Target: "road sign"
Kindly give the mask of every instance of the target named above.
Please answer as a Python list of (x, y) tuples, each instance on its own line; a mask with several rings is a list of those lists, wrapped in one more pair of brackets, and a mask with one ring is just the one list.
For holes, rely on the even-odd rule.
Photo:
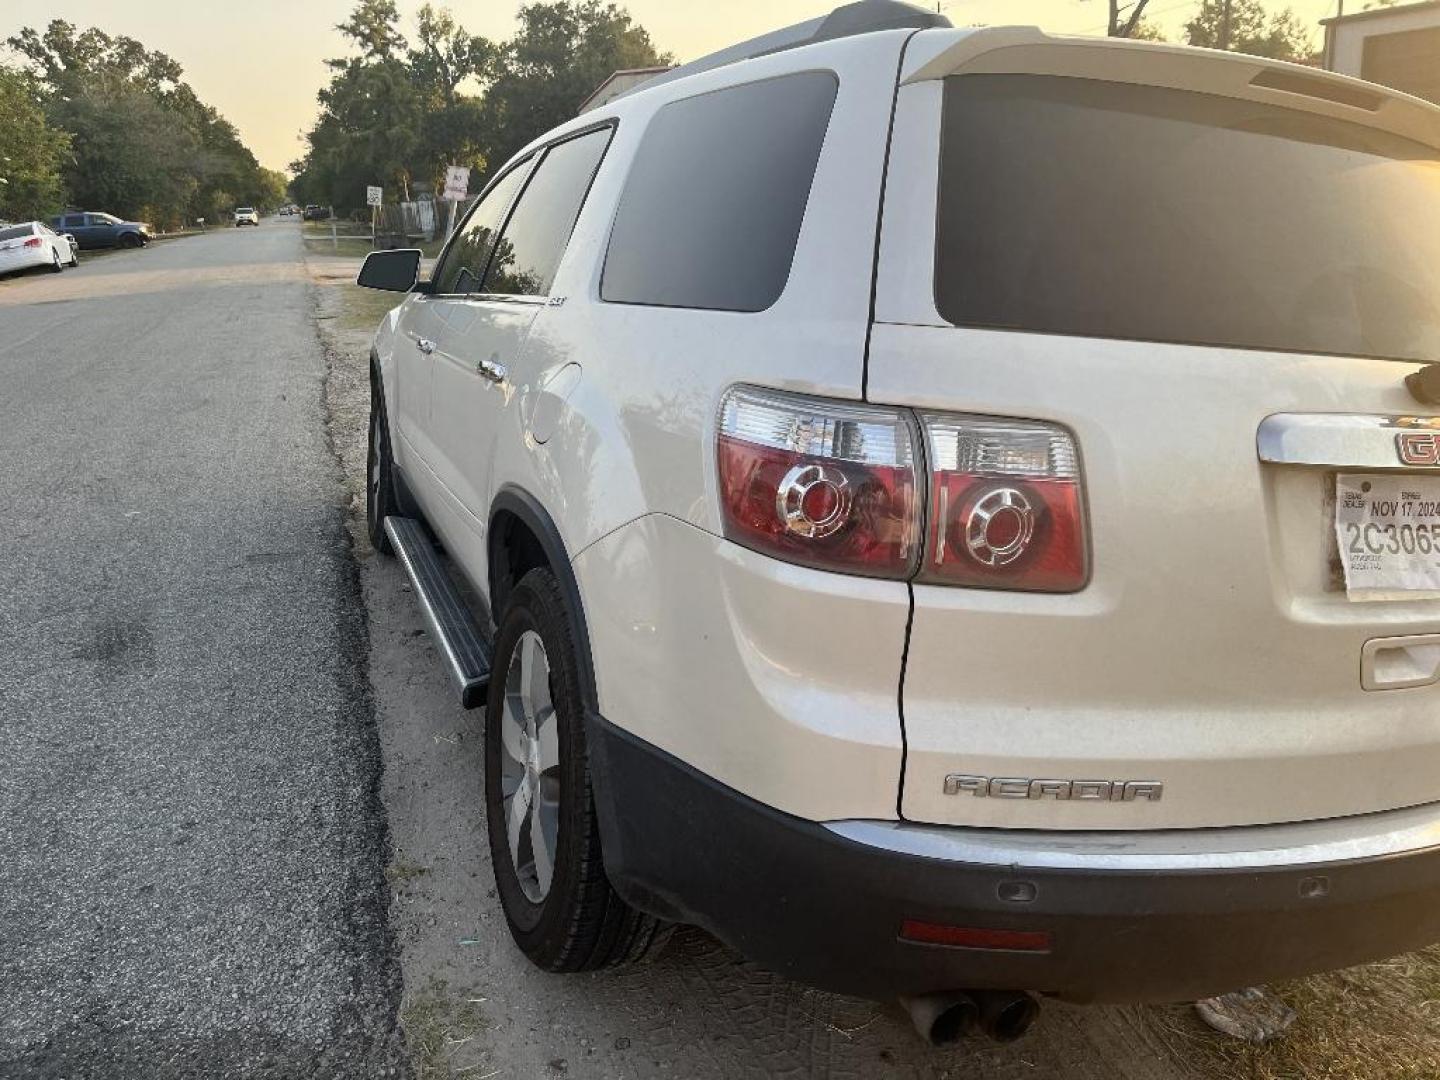
[(452, 165), (447, 167), (443, 198), (447, 200), (461, 201), (468, 197), (468, 188), (470, 172), (470, 167)]
[(367, 205), (377, 207), (382, 205), (383, 195), (383, 191), (382, 187), (376, 186), (367, 186)]

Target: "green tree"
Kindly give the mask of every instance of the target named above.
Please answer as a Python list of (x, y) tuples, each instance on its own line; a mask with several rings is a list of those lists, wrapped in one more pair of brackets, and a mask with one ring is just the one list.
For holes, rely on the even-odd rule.
[(483, 77), (498, 54), (495, 45), (483, 37), (468, 33), (447, 9), (436, 9), (427, 3), (418, 11), (416, 45), (407, 52), (412, 81), (422, 97), (449, 105), (457, 104), (459, 87), (466, 79)]
[(1297, 61), (1308, 59), (1313, 53), (1310, 31), (1290, 8), (1268, 15), (1260, 0), (1203, 0), (1199, 10), (1186, 26), (1187, 43), (1195, 46), (1223, 49), (1274, 59)]
[(71, 134), (72, 151), (62, 173), (72, 201), (88, 208), (145, 217), (163, 225), (203, 215), (209, 218), (234, 200), (258, 202), (266, 187), (261, 168), (232, 125), (202, 101), (183, 80), (183, 68), (170, 57), (126, 36), (113, 36), (96, 28), (82, 29), (57, 18), (42, 33), (25, 27), (7, 43), (31, 64), (49, 124)]
[(468, 81), (478, 84), (488, 77), (499, 51), (495, 44), (481, 36), (471, 34), (446, 10), (424, 4), (418, 13), (415, 45), (407, 53), (411, 78), (420, 100), (421, 118), (413, 159), (412, 175), (437, 187), (442, 183), (444, 167), (451, 164), (467, 165), (478, 174), (486, 171), (485, 118), (479, 98), (460, 93), (461, 86)]
[(501, 47), (464, 29), (449, 11), (426, 4), (419, 10), (413, 45), (401, 34), (394, 0), (360, 0), (349, 19), (337, 27), (353, 48), (351, 56), (328, 61), (333, 78), (320, 94), (321, 112), (310, 133), (305, 157), (293, 164), (292, 192), (298, 201), (326, 203), (344, 208), (361, 205), (365, 185), (379, 183), (402, 198), (408, 198), (414, 181), (438, 184), (447, 164), (469, 165), (479, 180), (489, 166), (502, 162), (535, 137), (570, 117), (595, 87), (617, 69), (656, 66), (670, 62), (623, 9), (601, 0), (549, 0), (523, 6), (518, 33)]
[(0, 115), (6, 118), (0, 125), (0, 220), (22, 220), (45, 217), (60, 209), (63, 201), (62, 168), (69, 149), (70, 137), (47, 123), (34, 79), (27, 73), (0, 65)]
[(520, 29), (495, 57), (492, 79), (484, 98), (490, 161), (499, 164), (546, 130), (574, 116), (579, 105), (601, 82), (616, 70), (659, 66), (674, 62), (671, 56), (657, 52), (648, 33), (620, 7), (600, 0), (551, 0), (524, 5), (519, 12)]
[[(391, 60), (405, 48), (405, 40), (398, 30), (399, 15), (394, 0), (361, 0), (348, 20), (335, 26), (345, 36), (355, 42), (365, 60)], [(330, 61), (331, 66), (343, 66), (346, 61)]]
[(71, 201), (81, 207), (104, 210), (121, 216), (151, 220), (160, 226), (174, 226), (189, 209), (201, 186), (190, 167), (201, 149), (193, 134), (175, 123), (170, 113), (150, 95), (129, 84), (93, 83), (51, 103), (51, 117), (57, 125), (72, 134), (72, 156), (65, 177)]

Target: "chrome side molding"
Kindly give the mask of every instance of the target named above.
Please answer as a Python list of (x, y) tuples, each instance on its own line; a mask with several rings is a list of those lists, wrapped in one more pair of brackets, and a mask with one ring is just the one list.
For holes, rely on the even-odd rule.
[(1440, 469), (1440, 463), (1427, 462), (1408, 452), (1407, 440), (1416, 435), (1440, 437), (1440, 417), (1327, 413), (1277, 413), (1264, 418), (1257, 431), (1257, 454), (1262, 463), (1384, 470)]

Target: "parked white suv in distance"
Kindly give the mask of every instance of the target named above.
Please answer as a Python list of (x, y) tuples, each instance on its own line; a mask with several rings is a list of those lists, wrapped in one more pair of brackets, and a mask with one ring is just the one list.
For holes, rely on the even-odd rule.
[(234, 225), (237, 227), (244, 225), (259, 226), (260, 222), (259, 214), (256, 209), (249, 207), (238, 207), (234, 213)]
[[(375, 335), (369, 511), (371, 541), (403, 558), (466, 704), (485, 706), (485, 802), (498, 895), (518, 946), (547, 970), (586, 970), (636, 955), (665, 920), (696, 923), (773, 969), (839, 992), (908, 999), (924, 1032), (1016, 1035), (1035, 1013), (1034, 992), (1083, 1001), (1181, 1000), (1390, 954), (1440, 939), (1440, 413), (1429, 362), (1440, 356), (1440, 108), (1358, 81), (1252, 57), (1018, 29), (959, 30), (913, 7), (869, 0), (677, 69), (545, 135), (497, 172), (423, 283), (417, 251), (372, 253), (359, 283), (409, 292)], [(486, 606), (468, 612), (431, 546), (432, 533)]]

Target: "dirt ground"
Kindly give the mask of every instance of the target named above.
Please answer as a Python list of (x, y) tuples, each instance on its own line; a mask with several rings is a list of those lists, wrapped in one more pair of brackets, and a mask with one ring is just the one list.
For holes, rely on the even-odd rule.
[(853, 1077), (1156, 1080), (1232, 1077), (1286, 1078), (1440, 1077), (1434, 1012), (1440, 960), (1428, 953), (1393, 962), (1428, 974), (1395, 993), (1394, 969), (1379, 965), (1282, 987), (1281, 994), (1304, 1008), (1289, 1040), (1260, 1051), (1209, 1033), (1188, 1008), (1083, 1008), (1049, 1003), (1033, 1031), (1017, 1045), (999, 1047), (977, 1040), (947, 1051), (933, 1050), (916, 1038), (899, 1008), (817, 992), (753, 966), (702, 931), (682, 927), (658, 960), (633, 969), (583, 976), (552, 976), (531, 968), (511, 943), (491, 882), (480, 789), (480, 728), (484, 714), (459, 709), (399, 565), (373, 554), (363, 534), (368, 339), (392, 298), (352, 288), (358, 260), (310, 252), (311, 301), (330, 360), (328, 387), (331, 433), (351, 486), (363, 591), (370, 617), (370, 670), (383, 750), (383, 790), (392, 847), (390, 920), (399, 945), (405, 988), (401, 1019), (416, 1075), (421, 1078), (576, 1077)]

